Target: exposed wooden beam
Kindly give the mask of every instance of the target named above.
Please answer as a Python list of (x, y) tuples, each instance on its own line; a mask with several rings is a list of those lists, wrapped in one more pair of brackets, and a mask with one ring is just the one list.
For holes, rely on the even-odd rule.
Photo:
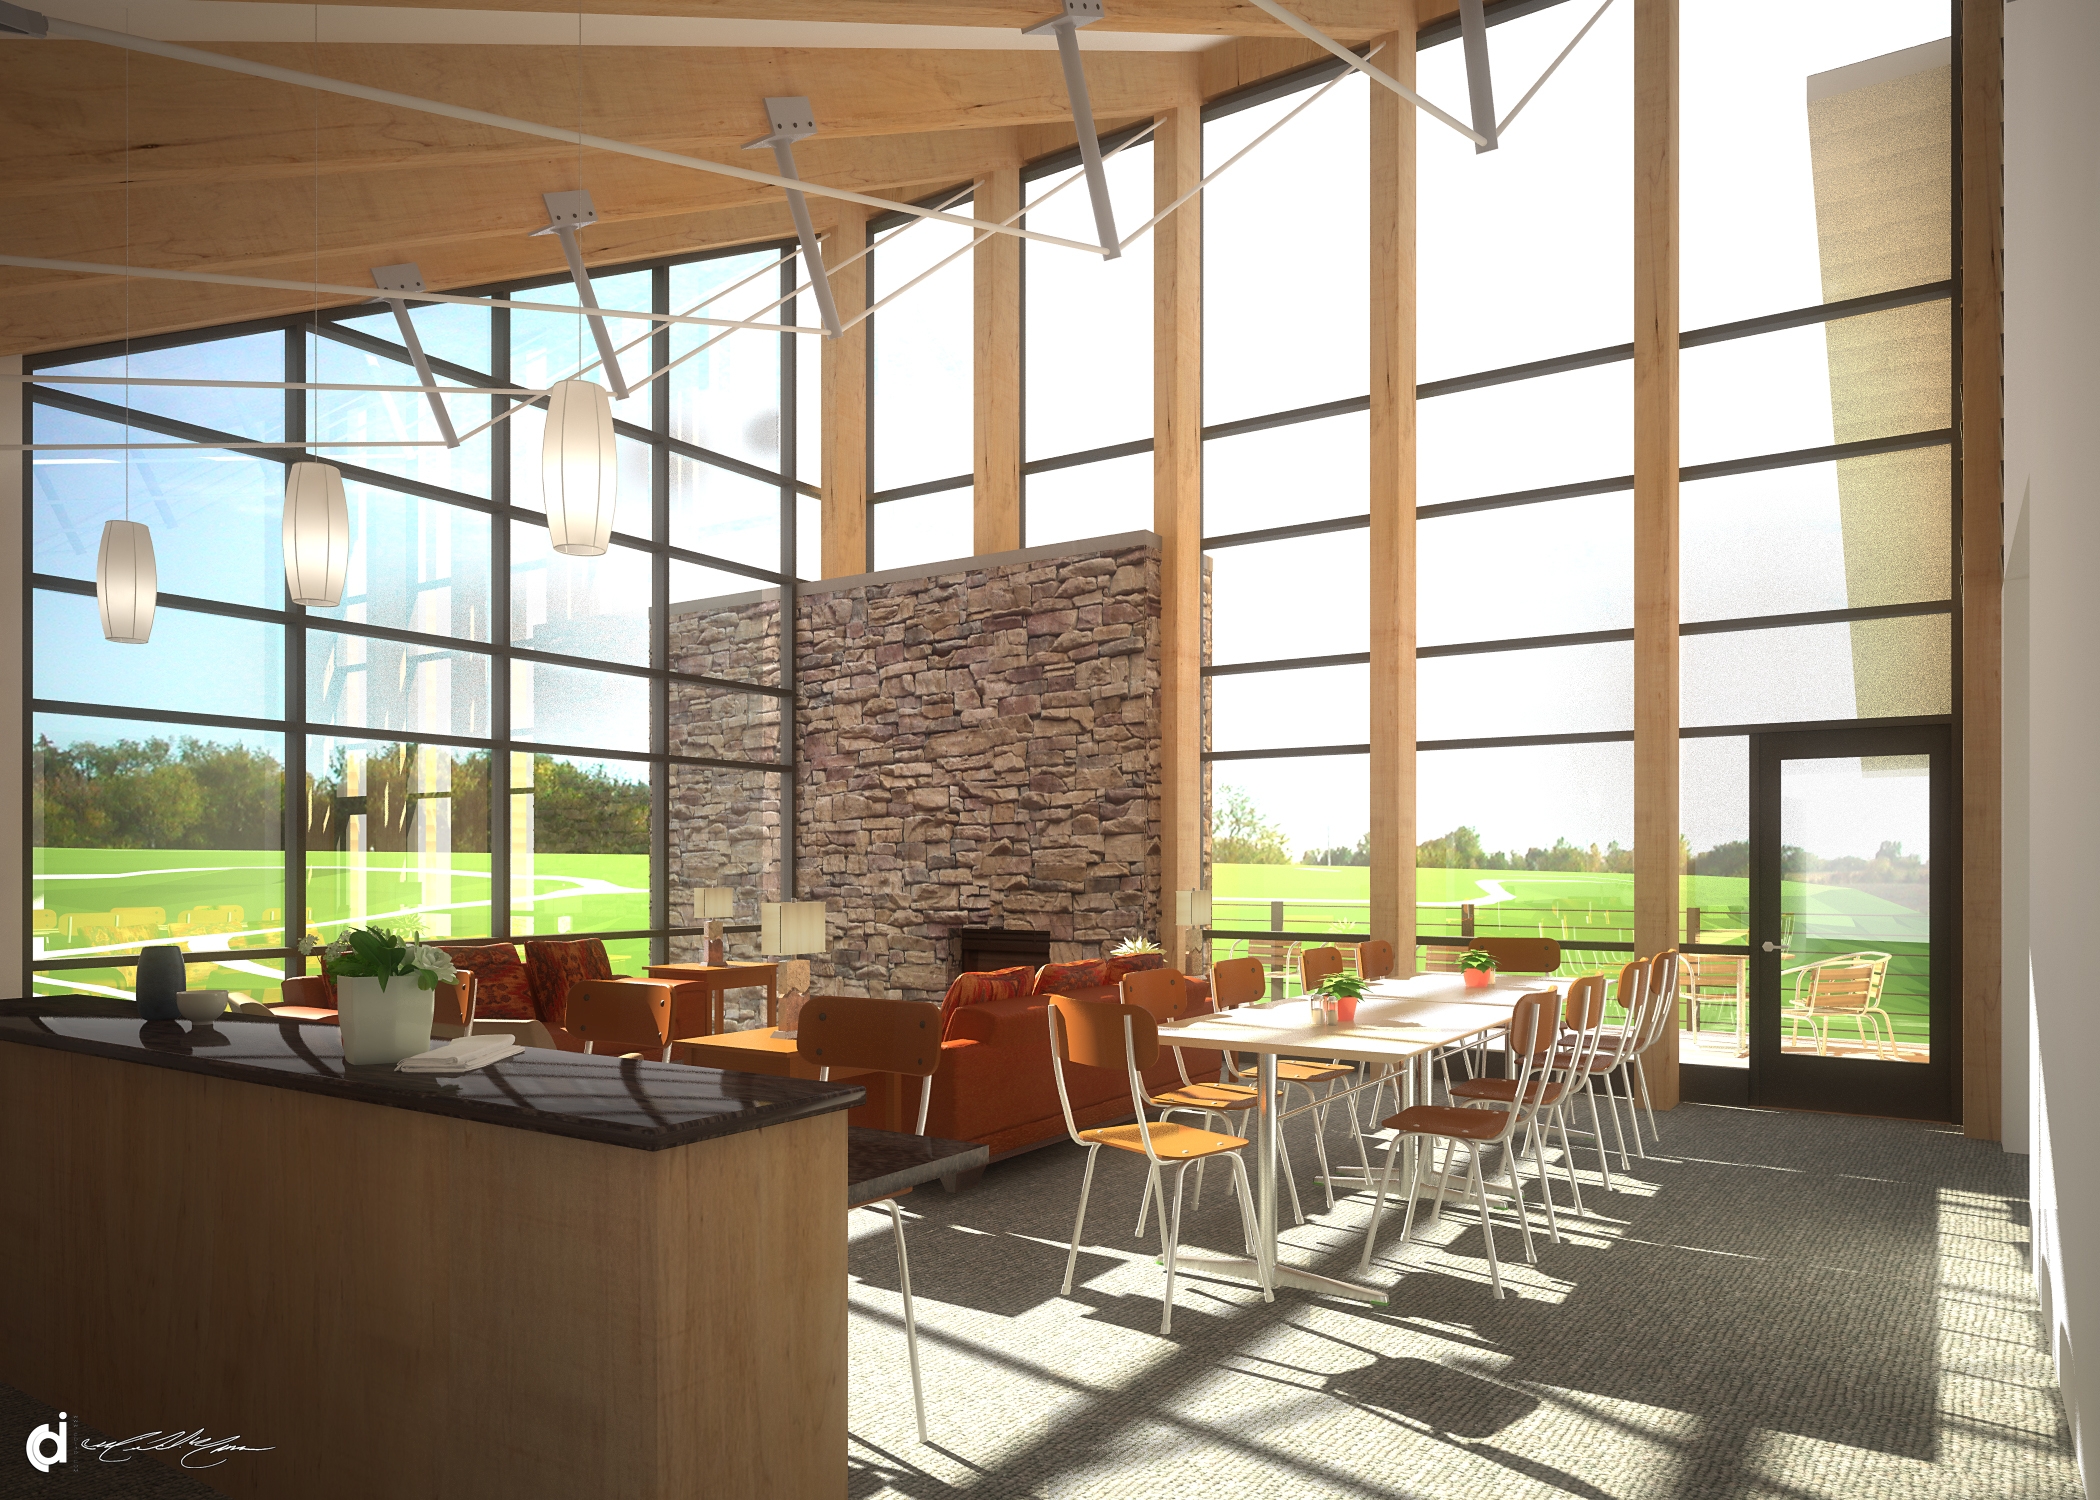
[[(987, 236), (974, 252), (974, 551), (979, 556), (1021, 548), (1021, 241), (1007, 236)], [(1022, 208), (1020, 174), (1017, 166), (997, 169), (975, 181), (974, 214), (1002, 223)]]
[(1963, 1020), (1962, 1099), (1964, 1134), (2002, 1141), (2003, 892), (2003, 236), (2003, 0), (1962, 0), (1957, 8), (1960, 130), (1959, 314), (1960, 322), (1959, 433), (1961, 472), (1960, 774), (1962, 841), (1961, 999)]
[[(862, 322), (837, 338), (821, 341), (821, 567), (824, 578), (852, 576), (869, 570), (868, 323)], [(866, 211), (858, 205), (839, 204), (835, 230), (823, 241), (826, 267), (845, 261), (866, 243)], [(832, 277), (833, 294), (841, 320), (848, 323), (868, 306), (870, 260), (864, 258)]]
[[(1368, 164), (1370, 328), (1369, 575), (1370, 600), (1369, 933), (1393, 944), (1399, 975), (1414, 973), (1416, 956), (1417, 614), (1416, 565), (1416, 178), (1417, 118), (1415, 110), (1386, 88), (1370, 91)], [(1385, 60), (1395, 79), (1412, 87), (1416, 72), (1412, 46), (1387, 46)], [(1412, 29), (1412, 0), (1401, 0), (1396, 17), (1404, 38)]]
[[(1635, 0), (1634, 89), (1634, 773), (1635, 947), (1640, 955), (1652, 955), (1679, 945), (1681, 880), (1679, 782), (1679, 205), (1679, 0)], [(1669, 1024), (1645, 1061), (1655, 1108), (1673, 1108), (1679, 1101), (1678, 1026)]]
[[(1201, 200), (1164, 221), (1154, 233), (1154, 531), (1160, 536), (1161, 635), (1159, 701), (1161, 744), (1160, 870), (1162, 948), (1177, 962), (1190, 946), (1190, 937), (1175, 920), (1174, 894), (1199, 887), (1203, 876), (1202, 555), (1202, 291)], [(1153, 140), (1155, 212), (1176, 200), (1202, 175), (1201, 110), (1193, 104), (1161, 113)]]

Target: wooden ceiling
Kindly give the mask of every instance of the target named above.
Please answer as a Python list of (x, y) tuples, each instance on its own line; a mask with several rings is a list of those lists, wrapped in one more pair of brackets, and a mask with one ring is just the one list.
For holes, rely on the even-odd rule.
[[(587, 261), (598, 266), (791, 235), (785, 202), (770, 188), (612, 154), (583, 153), (517, 134), (85, 42), (0, 41), (0, 253), (361, 285), (376, 265), (415, 260), (434, 290), (561, 273), (557, 243), (528, 235), (546, 222), (541, 193), (586, 186), (600, 219), (582, 235)], [(188, 45), (696, 156), (771, 169), (740, 148), (764, 132), (764, 97), (808, 95), (822, 128), (795, 151), (804, 178), (888, 197), (912, 198), (1069, 144), (1069, 107), (1055, 52), (790, 46), (765, 48), (199, 42)], [(1201, 50), (1090, 50), (1084, 55), (1095, 112), (1104, 130), (1304, 65), (1320, 54), (1244, 0), (1111, 0), (1109, 28), (1220, 38)], [(315, 301), (304, 294), (0, 268), (0, 353), (23, 353), (303, 311)], [(1018, 28), (1051, 11), (1036, 0), (580, 0), (591, 13)], [(1345, 42), (1390, 31), (1406, 0), (1298, 0), (1297, 11)], [(446, 7), (577, 12), (577, 0), (444, 0)], [(1455, 9), (1456, 0), (1419, 0), (1423, 23)], [(809, 200), (820, 231), (834, 222), (834, 202)]]

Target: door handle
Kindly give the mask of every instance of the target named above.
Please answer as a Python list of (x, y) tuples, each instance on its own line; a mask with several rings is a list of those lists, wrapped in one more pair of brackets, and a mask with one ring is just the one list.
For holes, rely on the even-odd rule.
[(1762, 943), (1762, 950), (1767, 953), (1773, 953), (1782, 952), (1782, 944), (1768, 940)]

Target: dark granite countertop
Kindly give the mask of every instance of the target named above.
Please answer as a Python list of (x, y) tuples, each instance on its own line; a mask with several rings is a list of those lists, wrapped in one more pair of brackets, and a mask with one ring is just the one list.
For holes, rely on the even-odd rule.
[(642, 1150), (674, 1147), (855, 1107), (866, 1095), (856, 1086), (532, 1048), (479, 1070), (455, 1076), (407, 1075), (388, 1067), (350, 1067), (343, 1061), (339, 1030), (333, 1025), (230, 1015), (207, 1027), (181, 1021), (140, 1023), (134, 1007), (122, 1002), (0, 1001), (0, 1042), (30, 1045)]
[(849, 1126), (847, 1152), (847, 1202), (849, 1207), (870, 1203), (903, 1190), (988, 1164), (990, 1148), (981, 1144)]

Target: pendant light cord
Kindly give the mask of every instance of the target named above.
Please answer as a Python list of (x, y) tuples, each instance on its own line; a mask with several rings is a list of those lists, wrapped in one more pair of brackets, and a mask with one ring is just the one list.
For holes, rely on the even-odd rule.
[[(133, 399), (131, 384), (132, 304), (132, 277), (127, 274), (124, 283), (124, 316), (125, 320), (124, 361), (125, 388), (124, 401), (123, 508), (126, 524), (130, 522), (131, 447), (131, 414)], [(123, 86), (124, 152), (124, 210), (125, 262), (128, 269), (133, 263), (132, 228), (131, 85), (131, 52), (125, 52)], [(131, 13), (127, 6), (125, 25), (128, 32), (131, 28)]]

